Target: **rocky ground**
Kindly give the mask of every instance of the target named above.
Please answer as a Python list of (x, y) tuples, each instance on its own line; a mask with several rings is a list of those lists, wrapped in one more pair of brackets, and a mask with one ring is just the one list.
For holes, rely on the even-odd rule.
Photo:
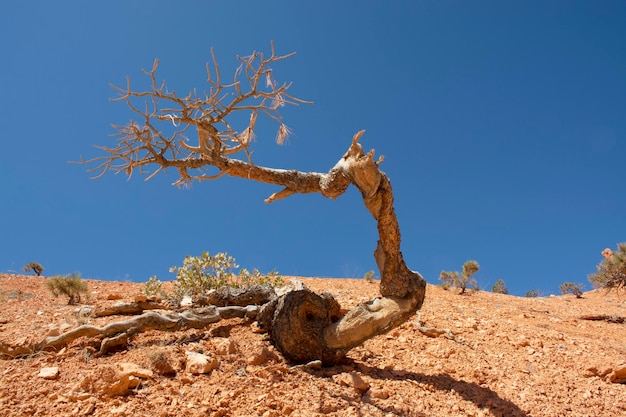
[[(420, 313), (392, 333), (374, 338), (350, 352), (347, 363), (330, 368), (294, 367), (284, 361), (250, 319), (227, 319), (203, 329), (172, 332), (149, 331), (135, 336), (121, 352), (97, 356), (97, 345), (85, 338), (79, 339), (57, 352), (34, 352), (18, 358), (0, 357), (0, 409), (3, 416), (368, 416), (626, 416), (626, 370), (626, 323), (582, 320), (584, 315), (626, 316), (626, 295), (592, 290), (579, 299), (572, 296), (526, 298), (482, 292), (464, 296), (429, 285), (425, 303)], [(24, 346), (86, 323), (100, 326), (126, 317), (80, 317), (75, 314), (76, 306), (65, 305), (66, 300), (52, 298), (44, 286), (45, 278), (0, 274), (0, 351), (9, 352), (12, 347)], [(301, 279), (309, 289), (332, 292), (345, 309), (377, 296), (378, 286), (361, 280), (337, 279)], [(133, 301), (143, 288), (143, 283), (88, 281), (91, 305), (106, 306), (122, 301)]]

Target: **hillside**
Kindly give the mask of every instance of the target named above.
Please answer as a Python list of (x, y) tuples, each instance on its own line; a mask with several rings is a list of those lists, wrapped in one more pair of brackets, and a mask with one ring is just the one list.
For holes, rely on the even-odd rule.
[[(93, 340), (79, 339), (57, 352), (36, 352), (16, 360), (5, 355), (0, 360), (0, 409), (5, 416), (316, 416), (626, 416), (626, 384), (616, 382), (626, 377), (626, 324), (579, 319), (585, 315), (626, 316), (626, 295), (599, 291), (586, 292), (580, 300), (571, 295), (529, 299), (480, 291), (465, 297), (429, 284), (425, 304), (417, 316), (389, 334), (375, 338), (350, 352), (347, 363), (330, 368), (292, 367), (282, 359), (250, 319), (223, 320), (204, 329), (173, 332), (147, 331), (132, 338), (124, 351), (98, 356)], [(0, 274), (0, 348), (25, 345), (87, 323), (99, 326), (128, 317), (77, 317), (76, 306), (65, 305), (67, 299), (53, 299), (43, 286), (46, 278)], [(343, 279), (297, 278), (314, 291), (331, 291), (345, 309), (376, 296), (378, 287), (363, 280)], [(88, 280), (91, 304), (106, 306), (121, 301), (133, 301), (144, 284)], [(186, 352), (200, 353), (209, 358), (213, 369), (196, 375), (185, 370), (192, 358)]]

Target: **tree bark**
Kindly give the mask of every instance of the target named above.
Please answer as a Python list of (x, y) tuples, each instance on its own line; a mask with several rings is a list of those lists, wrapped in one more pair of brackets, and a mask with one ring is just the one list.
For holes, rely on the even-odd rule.
[(409, 269), (404, 262), (400, 248), (400, 231), (393, 205), (393, 196), (391, 184), (387, 176), (378, 167), (382, 159), (374, 163), (374, 151), (365, 154), (358, 141), (363, 131), (354, 136), (351, 147), (331, 171), (340, 173), (360, 189), (365, 205), (377, 222), (379, 238), (374, 254), (381, 276), (380, 290), (382, 297), (360, 304), (341, 318), (339, 304), (328, 294), (316, 295), (307, 290), (291, 292), (265, 305), (259, 315), (259, 322), (268, 332), (273, 343), (291, 361), (301, 363), (320, 360), (325, 364), (333, 364), (341, 361), (349, 350), (370, 338), (388, 331), (403, 323), (422, 306), (425, 295), (426, 283), (420, 274)]

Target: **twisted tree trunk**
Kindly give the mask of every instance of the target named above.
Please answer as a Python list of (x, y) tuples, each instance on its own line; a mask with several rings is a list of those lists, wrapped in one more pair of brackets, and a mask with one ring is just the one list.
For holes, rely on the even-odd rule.
[(409, 269), (404, 262), (400, 248), (400, 230), (393, 206), (393, 194), (389, 179), (378, 167), (382, 159), (375, 163), (373, 150), (366, 155), (358, 141), (363, 132), (359, 132), (354, 138), (348, 151), (331, 171), (347, 178), (361, 191), (365, 205), (378, 223), (379, 239), (374, 255), (381, 275), (380, 292), (383, 297), (358, 305), (341, 318), (339, 305), (330, 294), (317, 295), (307, 290), (291, 292), (265, 305), (259, 314), (259, 322), (268, 332), (274, 345), (291, 361), (301, 363), (320, 359), (326, 364), (332, 364), (341, 360), (349, 350), (370, 338), (388, 331), (403, 323), (421, 307), (425, 296), (426, 283), (420, 274)]

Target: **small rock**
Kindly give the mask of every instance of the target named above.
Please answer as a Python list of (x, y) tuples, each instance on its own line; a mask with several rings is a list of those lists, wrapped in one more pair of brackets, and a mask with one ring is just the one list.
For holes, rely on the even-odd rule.
[(122, 363), (118, 363), (118, 367), (121, 372), (125, 374), (129, 374), (135, 377), (143, 379), (152, 379), (154, 375), (152, 371), (147, 369), (143, 368), (136, 364), (127, 362)]
[(87, 317), (91, 315), (94, 309), (93, 307), (88, 306), (84, 306), (82, 307), (76, 308), (74, 311), (74, 315), (79, 318), (82, 317)]
[(611, 372), (608, 377), (610, 382), (615, 383), (626, 383), (626, 366), (622, 366), (622, 367), (616, 369)]
[(198, 375), (199, 374), (205, 374), (210, 372), (218, 366), (219, 364), (216, 358), (212, 358), (206, 355), (200, 353), (187, 351), (186, 354), (187, 361), (186, 364), (186, 371), (192, 374)]
[(373, 398), (383, 399), (387, 399), (391, 396), (387, 390), (377, 389), (371, 389), (369, 393), (369, 395)]
[(369, 390), (370, 386), (367, 382), (365, 382), (357, 372), (352, 372), (348, 373), (344, 373), (333, 376), (333, 379), (337, 384), (352, 387), (358, 392), (362, 394), (368, 390)]
[(192, 305), (193, 303), (192, 297), (188, 296), (184, 296), (181, 301), (180, 304), (181, 307), (187, 307)]
[(214, 346), (216, 354), (221, 355), (232, 354), (237, 353), (238, 350), (236, 345), (231, 339), (227, 338), (213, 338), (212, 342)]
[(45, 367), (40, 370), (38, 376), (45, 379), (52, 380), (57, 379), (59, 375), (59, 368), (57, 367)]
[(58, 327), (54, 326), (55, 327), (52, 327), (48, 330), (47, 335), (48, 337), (52, 337), (59, 336), (60, 334), (60, 330)]
[(108, 294), (106, 298), (108, 300), (119, 300), (123, 298), (121, 294), (117, 293), (110, 293), (112, 294)]
[(147, 296), (145, 295), (137, 295), (134, 297), (134, 301), (137, 303), (146, 302), (147, 300)]

